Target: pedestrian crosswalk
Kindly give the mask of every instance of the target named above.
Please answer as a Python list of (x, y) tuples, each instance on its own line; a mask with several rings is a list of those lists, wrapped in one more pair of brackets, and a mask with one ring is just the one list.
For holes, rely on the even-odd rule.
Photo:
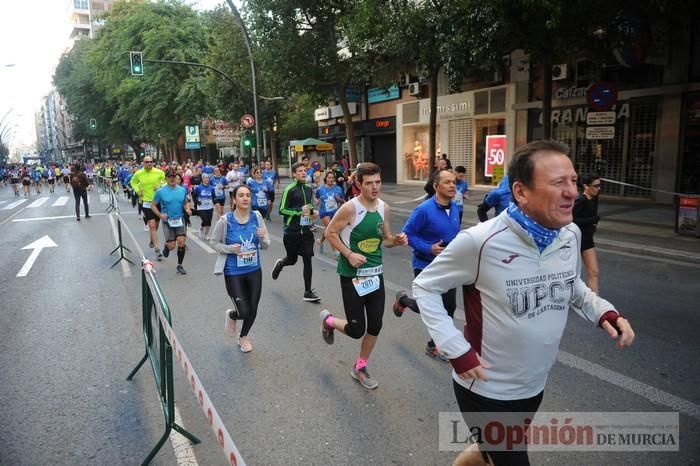
[[(57, 198), (46, 196), (36, 198), (23, 198), (12, 201), (4, 200), (0, 200), (0, 211), (9, 211), (21, 206), (30, 200), (31, 202), (23, 207), (30, 209), (38, 208), (44, 206), (44, 204), (51, 207), (62, 207), (67, 205), (72, 196), (60, 196)], [(99, 199), (99, 204), (109, 204), (109, 194), (93, 194), (88, 196), (88, 204), (91, 204)], [(53, 203), (49, 203), (52, 199)]]

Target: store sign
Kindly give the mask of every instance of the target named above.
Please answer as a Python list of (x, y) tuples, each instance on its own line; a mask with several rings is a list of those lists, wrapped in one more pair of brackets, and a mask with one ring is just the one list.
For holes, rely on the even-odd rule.
[(592, 126), (586, 128), (586, 139), (590, 140), (605, 139), (614, 139), (615, 135), (615, 126)]
[(589, 125), (614, 125), (616, 121), (616, 113), (613, 111), (608, 111), (604, 112), (587, 112), (586, 123)]
[(392, 100), (400, 98), (400, 89), (398, 85), (395, 84), (390, 87), (386, 89), (377, 87), (373, 88), (369, 88), (367, 92), (368, 98), (368, 103), (375, 103)]
[(586, 97), (587, 93), (587, 87), (572, 87), (568, 88), (558, 88), (555, 93), (555, 99), (564, 99), (582, 97)]
[(199, 127), (195, 125), (189, 125), (185, 127), (185, 149), (200, 149), (200, 140)]
[(497, 166), (502, 168), (505, 164), (507, 146), (506, 148), (507, 139), (505, 135), (491, 135), (486, 137), (485, 169), (485, 177), (493, 177)]
[(315, 110), (314, 114), (315, 120), (316, 121), (326, 120), (330, 118), (330, 111), (329, 107), (323, 107)]
[(365, 132), (369, 133), (388, 132), (394, 132), (396, 125), (395, 117), (391, 117), (387, 118), (384, 118), (364, 121), (364, 128)]
[[(465, 112), (469, 110), (470, 106), (468, 102), (460, 102), (456, 103), (441, 105), (437, 105), (436, 110), (436, 114), (447, 113), (454, 113)], [(423, 109), (423, 114), (430, 114), (430, 108), (428, 107)]]
[[(562, 124), (574, 122), (581, 123), (586, 123), (587, 119), (588, 109), (586, 106), (575, 107), (562, 109), (553, 109), (551, 113), (551, 122), (553, 123)], [(616, 114), (616, 119), (629, 118), (630, 114), (630, 110), (629, 103), (624, 103), (621, 105), (616, 106), (612, 109)], [(541, 111), (538, 120), (541, 125), (542, 123), (542, 113)]]

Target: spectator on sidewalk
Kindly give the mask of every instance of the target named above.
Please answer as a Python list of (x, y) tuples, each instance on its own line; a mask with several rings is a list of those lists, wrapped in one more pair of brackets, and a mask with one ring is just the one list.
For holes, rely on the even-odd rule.
[(601, 180), (598, 175), (590, 174), (582, 176), (581, 181), (583, 187), (583, 191), (575, 201), (573, 209), (573, 222), (581, 229), (581, 255), (587, 276), (587, 284), (595, 293), (599, 293), (599, 270), (596, 250), (593, 238), (595, 232), (600, 218), (598, 214), (598, 197), (601, 187)]

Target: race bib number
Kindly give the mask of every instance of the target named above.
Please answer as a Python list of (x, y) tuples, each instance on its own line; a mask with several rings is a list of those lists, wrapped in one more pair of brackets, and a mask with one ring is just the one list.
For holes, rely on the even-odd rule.
[(325, 204), (325, 210), (328, 212), (332, 212), (336, 210), (337, 210), (338, 206), (337, 200), (333, 199), (327, 199), (324, 204)]
[(242, 252), (237, 255), (237, 265), (239, 268), (244, 267), (257, 266), (258, 262), (258, 255), (257, 250), (253, 250), (255, 251)]
[(381, 265), (374, 267), (358, 268), (357, 271), (357, 276), (360, 277), (370, 277), (375, 275), (379, 275), (383, 273), (383, 265)]
[(200, 202), (200, 208), (204, 210), (211, 209), (213, 208), (213, 201), (210, 199), (202, 199)]
[(353, 284), (359, 296), (364, 296), (368, 294), (378, 290), (380, 286), (380, 278), (377, 276), (372, 276), (370, 277), (358, 277), (352, 279)]
[(303, 226), (307, 226), (311, 225), (311, 217), (308, 215), (302, 215), (300, 221), (300, 225)]
[(219, 198), (224, 196), (224, 190), (222, 189), (216, 189), (215, 191), (215, 195), (218, 199)]
[(257, 203), (258, 207), (267, 207), (267, 199), (263, 197), (258, 197), (257, 199)]
[(459, 191), (457, 191), (455, 196), (454, 201), (457, 206), (463, 206), (464, 202), (463, 193)]
[(151, 208), (151, 202), (144, 201), (142, 204), (142, 207), (147, 209), (150, 208)]
[(184, 225), (182, 216), (181, 218), (169, 218), (167, 221), (169, 226), (173, 228), (181, 227)]

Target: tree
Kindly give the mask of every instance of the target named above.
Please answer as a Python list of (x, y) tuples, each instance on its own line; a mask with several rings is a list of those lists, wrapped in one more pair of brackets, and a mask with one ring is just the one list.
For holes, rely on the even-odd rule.
[(383, 13), (382, 1), (376, 0), (349, 0), (333, 2), (278, 0), (249, 0), (249, 20), (252, 25), (252, 35), (259, 48), (257, 53), (259, 68), (267, 70), (274, 78), (280, 89), (286, 89), (289, 96), (293, 90), (303, 94), (337, 95), (342, 111), (349, 147), (350, 164), (354, 166), (357, 162), (352, 116), (350, 111), (346, 94), (349, 83), (366, 82), (372, 69), (383, 64), (377, 57), (375, 47), (367, 47), (368, 41), (353, 39), (368, 35), (357, 31), (379, 30), (371, 26), (372, 19), (383, 25), (380, 17)]

